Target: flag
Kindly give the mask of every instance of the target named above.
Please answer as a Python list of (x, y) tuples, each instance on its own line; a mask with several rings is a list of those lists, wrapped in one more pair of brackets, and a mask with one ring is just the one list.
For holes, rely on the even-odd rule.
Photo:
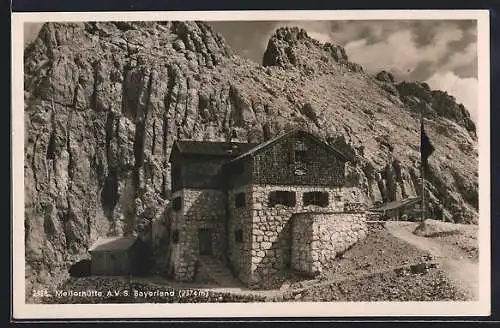
[(420, 147), (421, 153), (421, 162), (422, 168), (424, 172), (428, 171), (428, 159), (435, 150), (435, 149), (425, 131), (424, 126), (423, 117), (421, 120), (421, 143)]

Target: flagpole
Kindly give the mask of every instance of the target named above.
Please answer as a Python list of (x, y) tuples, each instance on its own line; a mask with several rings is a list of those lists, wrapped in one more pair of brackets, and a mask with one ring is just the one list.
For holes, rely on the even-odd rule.
[[(422, 223), (425, 219), (425, 173), (422, 152), (421, 153), (421, 184), (422, 182), (421, 191), (421, 211), (422, 209), (421, 216), (421, 221)], [(423, 109), (421, 112), (421, 126), (423, 129)]]
[(421, 197), (422, 205), (421, 203), (422, 214), (421, 221), (423, 222), (425, 219), (425, 190), (426, 192), (425, 185), (425, 175), (428, 168), (428, 161), (427, 163), (428, 158), (435, 150), (435, 149), (425, 131), (424, 122), (424, 113), (422, 108), (421, 115), (421, 145), (420, 149), (421, 153), (421, 178), (422, 182)]
[(421, 193), (421, 209), (422, 207), (421, 219), (422, 223), (425, 219), (425, 184), (424, 169), (422, 164), (421, 167), (422, 184)]

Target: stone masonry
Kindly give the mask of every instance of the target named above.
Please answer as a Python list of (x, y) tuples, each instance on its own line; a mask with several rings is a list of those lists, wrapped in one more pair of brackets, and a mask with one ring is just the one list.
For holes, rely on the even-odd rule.
[(183, 189), (175, 192), (172, 196), (172, 199), (180, 197), (182, 204), (181, 209), (172, 213), (172, 234), (178, 233), (178, 242), (175, 244), (172, 237), (170, 238), (171, 244), (171, 248), (169, 269), (173, 274), (175, 280), (182, 281), (190, 281), (194, 279), (196, 271), (196, 266), (199, 252), (198, 235), (200, 229), (211, 229), (212, 233), (212, 240), (213, 257), (220, 259), (224, 259), (225, 247), (225, 227), (223, 218), (225, 217), (226, 196), (224, 192), (220, 190), (198, 189)]
[(298, 213), (292, 216), (292, 268), (298, 271), (311, 275), (315, 275), (330, 267), (336, 257), (367, 235), (367, 226), (364, 214), (342, 213)]
[[(337, 188), (302, 186), (256, 185), (252, 185), (250, 189), (251, 229), (247, 233), (250, 241), (249, 253), (245, 252), (241, 255), (250, 257), (250, 261), (244, 260), (252, 264), (246, 282), (256, 287), (265, 286), (267, 278), (276, 274), (283, 269), (292, 268), (292, 223), (291, 218), (295, 213), (310, 212), (322, 212), (339, 213), (343, 211), (342, 190)], [(270, 192), (277, 190), (284, 191), (291, 191), (296, 193), (296, 204), (292, 208), (281, 204), (270, 208), (268, 200)], [(329, 204), (325, 207), (313, 205), (304, 206), (303, 199), (303, 193), (312, 191), (328, 192)]]

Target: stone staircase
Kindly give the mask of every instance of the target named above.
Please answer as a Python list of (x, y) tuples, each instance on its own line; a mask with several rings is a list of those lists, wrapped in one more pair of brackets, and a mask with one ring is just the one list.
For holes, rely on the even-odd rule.
[(199, 266), (198, 268), (198, 272), (204, 274), (208, 279), (212, 281), (219, 286), (224, 287), (242, 287), (242, 283), (238, 280), (226, 266), (218, 260), (210, 256), (200, 256), (198, 259)]

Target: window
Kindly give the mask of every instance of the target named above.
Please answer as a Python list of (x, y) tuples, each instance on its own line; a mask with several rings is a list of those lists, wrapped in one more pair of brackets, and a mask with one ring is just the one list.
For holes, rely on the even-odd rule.
[(172, 234), (172, 240), (173, 244), (177, 244), (179, 241), (179, 232), (178, 230), (174, 230)]
[(307, 192), (303, 194), (303, 202), (304, 206), (313, 205), (322, 206), (320, 207), (325, 207), (328, 205), (329, 201), (329, 196), (327, 192)]
[(245, 193), (242, 192), (235, 195), (235, 207), (238, 208), (244, 207), (246, 204), (246, 198)]
[(242, 229), (238, 229), (236, 230), (235, 231), (235, 242), (240, 243), (243, 241), (243, 233)]
[(172, 167), (172, 171), (171, 173), (172, 177), (171, 182), (171, 186), (174, 191), (182, 188), (182, 174), (180, 165), (177, 164)]
[(279, 204), (284, 205), (290, 207), (294, 207), (296, 204), (296, 196), (295, 192), (287, 191), (272, 191), (271, 193), (270, 191), (268, 202), (269, 200), (269, 206), (272, 207)]
[(301, 141), (297, 141), (293, 146), (293, 148), (290, 154), (289, 162), (291, 163), (298, 164), (302, 164), (307, 162), (307, 146)]
[(182, 206), (182, 204), (181, 197), (177, 197), (173, 199), (173, 209), (174, 211), (178, 211), (181, 210)]
[(294, 163), (305, 163), (306, 161), (306, 155), (307, 155), (306, 151), (300, 150), (295, 150), (294, 155)]
[(335, 201), (341, 201), (342, 200), (342, 196), (338, 195), (337, 195), (335, 196), (334, 197)]

